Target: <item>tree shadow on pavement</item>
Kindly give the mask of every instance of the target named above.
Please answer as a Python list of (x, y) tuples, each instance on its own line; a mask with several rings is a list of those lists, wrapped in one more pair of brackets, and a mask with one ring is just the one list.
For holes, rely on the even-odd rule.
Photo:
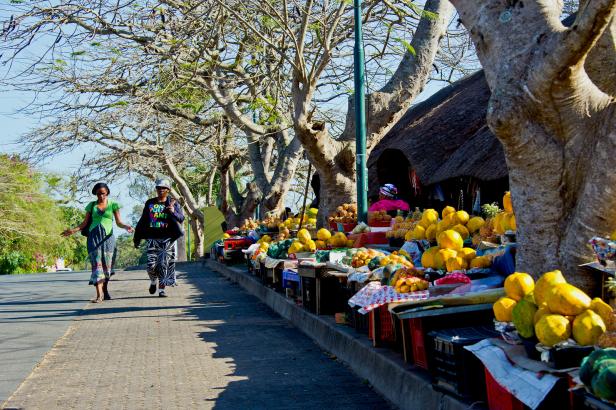
[[(225, 359), (235, 369), (229, 376), (235, 378), (225, 386), (218, 387), (221, 391), (217, 398), (213, 400), (215, 409), (304, 409), (325, 408), (348, 409), (388, 409), (390, 405), (344, 365), (325, 353), (310, 339), (254, 297), (235, 284), (217, 274), (198, 266), (183, 266), (181, 270), (186, 273), (184, 281), (193, 285), (200, 291), (187, 306), (186, 313), (189, 319), (207, 322), (199, 336), (205, 341), (215, 346), (214, 358)], [(214, 309), (203, 307), (215, 301), (221, 305)]]

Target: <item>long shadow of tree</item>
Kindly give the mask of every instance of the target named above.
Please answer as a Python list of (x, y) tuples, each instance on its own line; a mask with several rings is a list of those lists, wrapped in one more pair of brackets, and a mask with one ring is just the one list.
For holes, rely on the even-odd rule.
[(346, 367), (324, 352), (310, 339), (255, 298), (244, 291), (238, 286), (215, 273), (196, 267), (187, 266), (182, 268), (186, 273), (184, 280), (200, 290), (200, 295), (193, 298), (187, 309), (187, 319), (209, 322), (198, 335), (206, 342), (216, 344), (214, 358), (231, 359), (234, 370), (232, 376), (241, 380), (230, 382), (213, 401), (215, 409), (302, 409), (325, 408), (348, 409), (385, 409), (390, 407), (388, 403)]

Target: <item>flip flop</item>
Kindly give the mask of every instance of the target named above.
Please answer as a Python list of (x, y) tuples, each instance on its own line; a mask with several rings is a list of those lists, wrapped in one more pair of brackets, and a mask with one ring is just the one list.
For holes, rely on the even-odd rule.
[(103, 301), (103, 299), (96, 298), (94, 299), (93, 299), (89, 302), (94, 303), (102, 303)]

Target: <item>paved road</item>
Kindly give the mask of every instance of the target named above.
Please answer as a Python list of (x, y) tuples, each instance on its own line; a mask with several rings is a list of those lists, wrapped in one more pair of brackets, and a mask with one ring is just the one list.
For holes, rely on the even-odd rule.
[(89, 304), (74, 321), (66, 335), (59, 340), (39, 365), (5, 404), (6, 408), (131, 409), (143, 408), (286, 409), (336, 408), (341, 409), (388, 409), (389, 405), (346, 367), (332, 358), (290, 324), (236, 285), (210, 271), (205, 271), (195, 265), (185, 265), (179, 275), (182, 285), (169, 290), (169, 298), (149, 297), (143, 271), (123, 272), (114, 284), (114, 300), (99, 305)]
[(0, 404), (8, 397), (28, 375), (58, 338), (65, 333), (72, 321), (86, 304), (94, 289), (86, 285), (90, 274), (86, 272), (73, 272), (69, 273), (30, 274), (22, 275), (0, 275)]

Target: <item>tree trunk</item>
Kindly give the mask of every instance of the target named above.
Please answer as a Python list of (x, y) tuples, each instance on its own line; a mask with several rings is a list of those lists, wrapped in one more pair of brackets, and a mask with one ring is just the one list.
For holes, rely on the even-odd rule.
[[(194, 247), (194, 257), (198, 259), (203, 258), (204, 254), (204, 245), (203, 241), (204, 237), (204, 223), (202, 220), (190, 218), (189, 221), (191, 229), (190, 234), (191, 239), (191, 243)], [(183, 236), (186, 237), (187, 233)]]
[[(590, 292), (596, 285), (596, 278), (578, 275), (577, 266), (594, 258), (587, 242), (594, 235), (605, 236), (616, 227), (616, 195), (612, 192), (616, 182), (616, 173), (610, 171), (616, 164), (616, 119), (614, 98), (607, 93), (609, 81), (604, 78), (614, 75), (613, 67), (604, 66), (614, 59), (614, 38), (609, 30), (599, 44), (604, 43), (606, 35), (611, 38), (611, 55), (606, 59), (606, 47), (597, 54), (601, 60), (595, 60), (590, 52), (616, 12), (616, 1), (610, 0), (588, 3), (571, 28), (565, 30), (559, 20), (560, 10), (555, 3), (546, 0), (534, 2), (513, 2), (502, 0), (453, 0), (463, 23), (470, 31), (492, 92), (487, 117), (489, 126), (503, 144), (508, 165), (513, 204), (516, 215), (519, 248), (516, 259), (516, 270), (529, 272), (536, 277), (549, 270), (560, 269), (570, 282)], [(592, 68), (592, 81), (586, 71), (585, 65)]]
[[(294, 128), (311, 162), (321, 177), (321, 192), (319, 210), (319, 223), (323, 224), (330, 213), (343, 203), (356, 203), (355, 117), (353, 99), (349, 98), (345, 127), (341, 136), (335, 140), (328, 133), (325, 124), (312, 120), (312, 98), (318, 81), (314, 78), (305, 79), (304, 73), (294, 69), (293, 82)], [(428, 80), (440, 40), (445, 33), (453, 11), (452, 5), (447, 0), (427, 0), (424, 9), (427, 13), (438, 17), (422, 17), (414, 34), (411, 45), (415, 52), (407, 51), (390, 79), (381, 89), (366, 96), (367, 118), (367, 154), (387, 133), (407, 110), (413, 100), (420, 94)]]

